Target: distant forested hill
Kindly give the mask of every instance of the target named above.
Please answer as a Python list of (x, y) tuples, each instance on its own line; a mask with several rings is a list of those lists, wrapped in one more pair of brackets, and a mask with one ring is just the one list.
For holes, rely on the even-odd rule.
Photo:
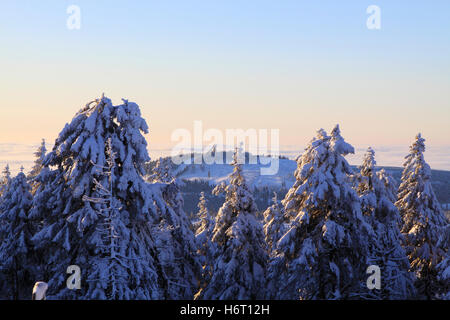
[[(198, 198), (201, 191), (205, 192), (211, 210), (217, 210), (223, 200), (211, 195), (212, 188), (219, 183), (227, 181), (227, 177), (232, 172), (232, 167), (227, 164), (186, 164), (176, 165), (167, 158), (163, 158), (168, 166), (169, 175), (176, 177), (182, 185), (181, 189), (184, 199), (185, 212), (196, 212), (197, 208)], [(243, 169), (244, 175), (248, 183), (255, 191), (255, 196), (259, 209), (263, 211), (270, 203), (273, 196), (275, 190), (281, 200), (294, 182), (294, 172), (297, 166), (296, 161), (282, 157), (279, 160), (279, 169), (277, 175), (260, 175), (260, 168), (269, 166), (260, 164), (265, 157), (258, 157), (258, 164), (252, 164), (247, 163), (243, 165)], [(432, 182), (433, 188), (440, 203), (446, 206), (450, 207), (450, 171), (436, 170), (432, 170)], [(384, 169), (396, 179), (399, 184), (403, 168), (397, 167), (378, 167), (378, 169)], [(147, 170), (149, 174), (157, 161), (153, 161), (147, 165)], [(356, 170), (358, 166), (352, 166)], [(248, 160), (248, 153), (245, 158)]]

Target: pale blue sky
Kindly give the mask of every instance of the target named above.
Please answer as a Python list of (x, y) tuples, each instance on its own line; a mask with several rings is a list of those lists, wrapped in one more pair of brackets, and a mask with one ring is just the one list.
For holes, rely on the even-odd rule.
[[(123, 97), (139, 103), (152, 131), (147, 138), (152, 148), (169, 147), (171, 132), (178, 128), (192, 129), (193, 120), (203, 120), (205, 128), (280, 128), (281, 146), (304, 146), (320, 127), (330, 130), (335, 123), (340, 123), (344, 137), (356, 147), (409, 145), (418, 131), (422, 132), (430, 146), (447, 148), (450, 144), (450, 1), (375, 1), (261, 1), (121, 1), (1, 0), (0, 5), (0, 94), (2, 98), (0, 110), (0, 143), (37, 144), (42, 136), (52, 142), (61, 129), (84, 104), (105, 92), (116, 104)], [(373, 4), (381, 7), (381, 30), (367, 30), (366, 25), (366, 8)], [(81, 8), (81, 30), (66, 29), (67, 7), (73, 4)], [(449, 164), (439, 167), (450, 169)]]

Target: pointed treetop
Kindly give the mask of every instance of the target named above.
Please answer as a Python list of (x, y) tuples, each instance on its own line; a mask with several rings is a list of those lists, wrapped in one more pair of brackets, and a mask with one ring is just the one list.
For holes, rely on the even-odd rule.
[(200, 193), (200, 197), (199, 201), (200, 200), (197, 206), (199, 209), (201, 214), (202, 213), (204, 212), (207, 211), (206, 204), (206, 199), (205, 194), (203, 191)]
[(339, 154), (344, 156), (350, 153), (353, 154), (355, 153), (353, 146), (352, 146), (343, 140), (345, 139), (341, 136), (341, 132), (338, 123), (334, 128), (331, 133), (331, 141), (330, 145), (331, 149)]
[(337, 137), (340, 136), (341, 132), (340, 129), (339, 124), (336, 124), (331, 133), (332, 138), (333, 137)]
[(410, 146), (410, 149), (411, 153), (416, 154), (425, 152), (425, 140), (426, 139), (422, 138), (421, 133), (418, 133), (415, 138), (415, 139), (414, 143)]
[(406, 173), (415, 171), (416, 170), (411, 168), (419, 168), (419, 171), (422, 178), (427, 180), (431, 178), (431, 169), (425, 161), (424, 157), (425, 147), (425, 140), (419, 132), (415, 138), (415, 140), (410, 147), (410, 152), (405, 158), (406, 160), (404, 164), (404, 169), (403, 174), (408, 174)]
[(31, 170), (28, 175), (30, 179), (37, 177), (41, 171), (44, 165), (44, 162), (47, 150), (46, 148), (46, 144), (45, 139), (42, 139), (40, 146), (37, 149), (34, 153), (34, 155), (36, 158), (34, 162), (34, 164)]
[(370, 155), (373, 159), (374, 157), (375, 152), (369, 145), (368, 149), (367, 147), (366, 156), (369, 156)]
[(11, 181), (11, 174), (9, 170), (9, 165), (7, 164), (3, 170), (2, 173), (2, 177), (0, 177), (0, 195), (3, 194), (8, 187), (8, 186)]
[(6, 178), (10, 178), (11, 174), (9, 168), (9, 164), (7, 164), (2, 172), (2, 173), (5, 179)]
[(47, 151), (46, 146), (46, 142), (44, 138), (42, 138), (40, 149), (41, 150), (45, 153)]
[(240, 146), (235, 148), (235, 153), (233, 157), (234, 161), (238, 164), (240, 165), (245, 164), (245, 151), (244, 147), (243, 142), (240, 142)]
[(323, 139), (327, 137), (327, 134), (325, 130), (321, 128), (321, 130), (320, 128), (317, 132), (317, 139)]
[[(240, 162), (241, 156), (241, 154), (240, 149), (236, 148), (233, 156), (233, 160), (231, 164), (234, 168), (233, 172), (233, 176), (241, 177), (242, 173), (242, 167)], [(232, 181), (234, 180), (233, 178)]]
[(361, 172), (364, 176), (366, 172), (367, 171), (373, 171), (374, 168), (376, 164), (375, 155), (375, 154), (374, 150), (370, 147), (369, 146), (364, 156), (363, 163), (361, 167)]

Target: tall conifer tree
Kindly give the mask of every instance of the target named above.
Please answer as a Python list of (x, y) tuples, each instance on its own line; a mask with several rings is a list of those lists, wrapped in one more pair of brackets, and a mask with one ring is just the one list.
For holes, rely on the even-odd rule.
[(416, 284), (420, 297), (428, 299), (434, 299), (442, 295), (444, 289), (438, 278), (437, 265), (447, 256), (449, 241), (439, 241), (443, 234), (448, 232), (448, 222), (442, 211), (434, 193), (431, 183), (431, 169), (424, 159), (425, 141), (419, 133), (410, 148), (410, 153), (406, 158), (400, 186), (398, 192), (398, 199), (396, 203), (403, 220), (402, 232), (405, 238), (405, 248), (413, 270), (417, 277)]

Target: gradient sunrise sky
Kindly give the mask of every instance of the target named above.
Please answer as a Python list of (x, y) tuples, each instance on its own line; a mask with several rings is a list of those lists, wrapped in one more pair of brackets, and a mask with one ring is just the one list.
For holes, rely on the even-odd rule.
[[(52, 0), (30, 1), (2, 0), (0, 4), (0, 97), (0, 163), (17, 158), (10, 146), (36, 146), (43, 137), (51, 144), (63, 127), (80, 108), (103, 93), (118, 104), (126, 98), (139, 104), (152, 132), (147, 137), (152, 154), (171, 147), (170, 134), (178, 128), (192, 129), (194, 120), (202, 120), (205, 128), (280, 129), (280, 143), (282, 148), (301, 151), (319, 128), (330, 130), (338, 122), (346, 140), (362, 151), (370, 145), (380, 152), (391, 152), (391, 157), (377, 159), (380, 165), (402, 165), (404, 155), (417, 132), (422, 132), (432, 153), (427, 159), (432, 167), (450, 170), (450, 0), (421, 1), (391, 0), (319, 1), (257, 0), (235, 1), (170, 1)], [(369, 30), (366, 26), (368, 5), (378, 5), (381, 10), (381, 30)], [(77, 5), (81, 10), (81, 30), (69, 30), (66, 26), (69, 5)]]

